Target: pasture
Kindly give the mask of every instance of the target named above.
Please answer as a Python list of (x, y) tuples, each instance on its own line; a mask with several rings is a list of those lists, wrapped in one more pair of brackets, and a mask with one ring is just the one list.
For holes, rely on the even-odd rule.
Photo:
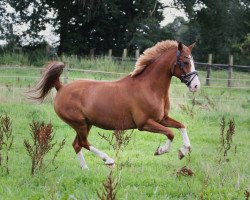
[[(95, 127), (91, 129), (89, 140), (93, 145), (107, 153), (117, 161), (116, 166), (113, 170), (114, 179), (118, 181), (117, 192), (117, 199), (155, 199), (159, 200), (174, 199), (246, 199), (246, 191), (250, 191), (250, 158), (249, 154), (250, 126), (250, 95), (249, 82), (244, 83), (244, 88), (232, 88), (222, 87), (223, 83), (215, 82), (221, 87), (201, 87), (200, 91), (194, 95), (189, 93), (185, 85), (180, 83), (178, 79), (173, 79), (170, 90), (171, 104), (170, 116), (186, 125), (193, 150), (190, 156), (180, 161), (178, 157), (178, 149), (183, 145), (180, 133), (174, 129), (175, 137), (172, 147), (171, 152), (160, 156), (154, 156), (155, 149), (167, 139), (162, 135), (135, 130), (129, 144), (124, 150), (119, 152), (119, 156), (117, 159), (114, 151), (107, 141), (103, 140), (97, 133), (113, 134), (111, 131), (104, 131)], [(0, 166), (0, 199), (98, 199), (97, 192), (102, 190), (102, 184), (106, 181), (111, 169), (104, 165), (100, 159), (91, 153), (84, 150), (83, 152), (90, 170), (82, 172), (71, 144), (75, 136), (75, 132), (58, 118), (53, 109), (53, 94), (49, 96), (43, 104), (39, 104), (28, 101), (25, 97), (24, 91), (35, 83), (40, 74), (40, 69), (27, 69), (22, 70), (16, 69), (1, 70), (0, 93), (0, 115), (7, 113), (13, 121), (13, 129), (14, 141), (9, 160), (10, 175), (6, 174), (5, 169)], [(31, 161), (25, 150), (23, 143), (24, 139), (30, 140), (30, 124), (32, 120), (48, 122), (52, 122), (55, 134), (54, 141), (60, 141), (66, 137), (66, 143), (56, 159), (56, 168), (52, 166), (40, 171), (32, 177), (30, 173), (31, 167)], [(223, 115), (227, 121), (234, 118), (235, 128), (235, 134), (226, 160), (220, 152), (221, 120)], [(89, 78), (101, 80), (107, 80), (115, 79), (123, 75), (110, 75), (98, 73), (83, 73), (68, 71), (68, 81), (80, 78)], [(177, 171), (185, 165), (194, 172), (194, 176), (187, 176), (177, 175)], [(249, 78), (248, 73), (235, 72), (235, 76)], [(214, 71), (215, 77), (222, 77), (222, 71)], [(205, 73), (201, 71), (201, 83), (205, 83), (204, 77)], [(45, 160), (47, 163), (52, 155), (48, 154)], [(131, 69), (123, 69), (122, 72), (127, 72)]]

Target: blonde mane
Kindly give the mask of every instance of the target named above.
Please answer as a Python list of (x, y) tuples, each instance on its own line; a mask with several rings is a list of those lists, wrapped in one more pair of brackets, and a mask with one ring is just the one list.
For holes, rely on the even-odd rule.
[(163, 53), (173, 47), (177, 47), (178, 44), (177, 41), (170, 40), (166, 40), (166, 41), (159, 42), (154, 46), (145, 50), (143, 53), (138, 59), (135, 64), (135, 67), (133, 71), (130, 75), (133, 77), (143, 72), (144, 69), (150, 64), (158, 57)]

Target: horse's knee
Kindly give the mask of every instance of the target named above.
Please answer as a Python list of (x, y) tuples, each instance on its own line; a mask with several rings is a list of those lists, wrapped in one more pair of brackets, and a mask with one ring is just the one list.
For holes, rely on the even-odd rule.
[(174, 134), (171, 132), (170, 131), (167, 135), (168, 139), (172, 141), (173, 141), (174, 137)]
[(83, 148), (86, 148), (84, 149), (90, 150), (90, 144), (86, 141), (80, 141), (79, 143), (79, 140), (75, 140), (72, 145), (76, 153), (76, 154), (80, 152), (79, 151)]
[(88, 150), (90, 150), (90, 144), (86, 141), (87, 142), (83, 142), (82, 147)]
[(72, 145), (74, 149), (76, 154), (78, 154), (80, 151), (82, 147), (77, 143), (79, 142), (74, 141)]
[(87, 140), (86, 138), (82, 139), (78, 139), (78, 145), (88, 150), (90, 150), (90, 145)]

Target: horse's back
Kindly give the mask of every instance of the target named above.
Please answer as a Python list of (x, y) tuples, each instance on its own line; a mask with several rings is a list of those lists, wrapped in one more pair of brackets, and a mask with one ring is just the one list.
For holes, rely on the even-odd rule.
[(90, 123), (104, 129), (121, 129), (134, 128), (135, 125), (132, 118), (131, 110), (129, 101), (129, 97), (122, 81), (112, 81), (110, 82), (106, 81), (80, 80), (78, 80), (63, 86), (58, 92), (56, 96), (54, 105), (56, 113), (65, 121), (78, 121), (80, 122), (86, 119)]

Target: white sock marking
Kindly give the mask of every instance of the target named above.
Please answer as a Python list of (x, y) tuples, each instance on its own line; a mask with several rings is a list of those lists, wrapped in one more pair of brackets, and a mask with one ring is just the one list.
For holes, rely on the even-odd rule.
[(80, 166), (84, 171), (84, 169), (88, 169), (88, 167), (84, 158), (82, 151), (78, 151), (80, 152), (77, 154), (77, 156), (80, 162)]
[(99, 157), (106, 162), (104, 163), (106, 164), (114, 164), (114, 160), (111, 158), (105, 153), (104, 153), (92, 146), (90, 146), (90, 151), (97, 155)]
[(165, 153), (169, 152), (171, 148), (171, 145), (172, 141), (171, 140), (167, 140), (164, 146), (160, 147), (159, 147), (157, 151), (159, 155)]
[(183, 143), (185, 147), (190, 147), (191, 146), (190, 143), (189, 138), (187, 134), (186, 128), (181, 128), (179, 129), (182, 135)]

